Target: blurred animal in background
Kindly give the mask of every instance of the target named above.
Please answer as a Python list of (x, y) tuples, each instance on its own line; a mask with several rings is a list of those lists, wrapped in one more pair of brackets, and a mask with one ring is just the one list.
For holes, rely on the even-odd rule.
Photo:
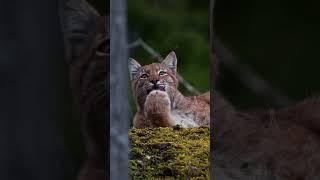
[[(320, 178), (320, 156), (318, 152), (320, 151), (320, 98), (309, 98), (297, 104), (276, 109), (268, 109), (256, 111), (246, 111), (240, 110), (232, 105), (233, 104), (217, 92), (214, 92), (212, 102), (211, 133), (212, 137), (211, 148), (212, 175), (214, 179), (229, 180), (248, 179), (271, 180), (277, 179), (280, 180), (315, 180)], [(220, 53), (218, 57), (224, 57)]]
[(61, 16), (65, 46), (66, 59), (70, 70), (70, 84), (78, 109), (81, 114), (81, 122), (83, 129), (84, 139), (87, 152), (87, 159), (79, 175), (79, 180), (103, 180), (107, 179), (109, 172), (107, 166), (107, 162), (109, 162), (109, 150), (107, 140), (109, 129), (109, 123), (107, 115), (107, 111), (109, 108), (109, 86), (108, 88), (109, 72), (108, 68), (109, 66), (110, 50), (109, 43), (110, 39), (109, 26), (109, 17), (102, 16), (90, 5), (84, 0), (70, 0), (65, 3)]

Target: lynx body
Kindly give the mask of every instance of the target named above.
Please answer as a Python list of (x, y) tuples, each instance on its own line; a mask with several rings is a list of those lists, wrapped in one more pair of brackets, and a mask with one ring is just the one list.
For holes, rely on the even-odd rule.
[(133, 59), (129, 59), (129, 70), (130, 74), (132, 91), (137, 105), (137, 112), (135, 115), (133, 125), (136, 128), (161, 127), (169, 127), (179, 125), (182, 127), (195, 127), (209, 125), (210, 119), (210, 92), (198, 96), (184, 97), (177, 89), (178, 82), (176, 76), (176, 67), (177, 61), (175, 53), (171, 52), (161, 63), (153, 63), (148, 65), (142, 66), (136, 61)]

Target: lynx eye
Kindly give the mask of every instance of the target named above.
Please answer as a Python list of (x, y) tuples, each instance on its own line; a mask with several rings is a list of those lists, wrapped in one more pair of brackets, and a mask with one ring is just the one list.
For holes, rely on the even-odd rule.
[(159, 74), (161, 76), (166, 75), (166, 72), (164, 71), (160, 71)]
[(147, 74), (143, 74), (139, 77), (142, 79), (144, 79), (148, 77), (148, 75)]

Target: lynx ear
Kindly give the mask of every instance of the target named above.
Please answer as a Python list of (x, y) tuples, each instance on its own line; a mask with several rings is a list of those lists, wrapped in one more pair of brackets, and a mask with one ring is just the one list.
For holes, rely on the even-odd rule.
[(128, 66), (129, 70), (130, 80), (133, 80), (136, 76), (137, 75), (139, 70), (141, 67), (141, 65), (135, 60), (131, 58), (129, 58)]
[(177, 64), (177, 60), (176, 55), (174, 51), (173, 51), (171, 52), (170, 52), (162, 62), (162, 64), (166, 66), (168, 68), (170, 68), (173, 73), (176, 74)]

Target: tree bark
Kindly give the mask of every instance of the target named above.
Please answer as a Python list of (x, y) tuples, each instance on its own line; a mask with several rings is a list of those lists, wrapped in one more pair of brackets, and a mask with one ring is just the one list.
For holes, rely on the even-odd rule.
[(111, 180), (124, 179), (128, 179), (128, 126), (129, 122), (128, 115), (128, 97), (127, 93), (128, 89), (128, 79), (127, 75), (128, 69), (127, 63), (128, 59), (127, 30), (126, 26), (127, 22), (126, 17), (126, 0), (111, 0), (111, 41), (110, 76), (110, 146), (110, 176)]

